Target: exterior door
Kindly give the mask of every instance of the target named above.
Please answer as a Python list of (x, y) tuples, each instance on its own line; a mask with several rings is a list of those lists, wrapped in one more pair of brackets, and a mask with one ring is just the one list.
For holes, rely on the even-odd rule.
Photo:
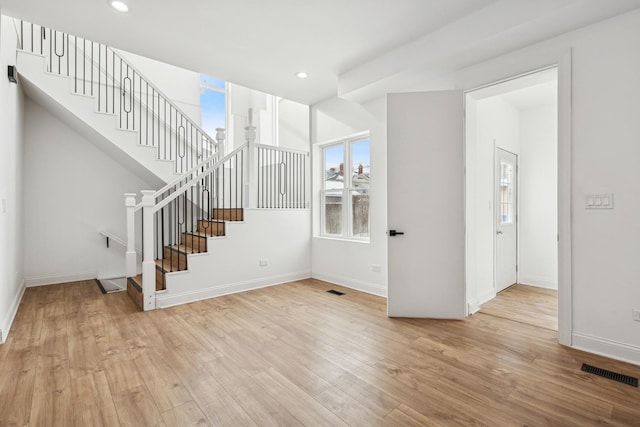
[(418, 93), (392, 94), (387, 96), (388, 238), (388, 316), (393, 317), (460, 318), (465, 317), (464, 259), (464, 216), (463, 95), (461, 91), (445, 91)]
[(500, 292), (513, 284), (517, 283), (517, 197), (518, 182), (517, 177), (517, 155), (496, 147), (495, 179), (496, 221), (496, 238), (495, 242), (496, 252), (496, 292)]

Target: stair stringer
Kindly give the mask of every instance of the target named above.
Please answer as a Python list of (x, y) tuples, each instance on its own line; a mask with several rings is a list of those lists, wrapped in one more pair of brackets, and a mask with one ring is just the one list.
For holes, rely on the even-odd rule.
[(17, 55), (17, 64), (22, 82), (28, 95), (93, 143), (104, 152), (155, 186), (160, 187), (180, 176), (175, 171), (175, 164), (173, 160), (161, 160), (157, 158), (157, 147), (138, 144), (137, 131), (119, 129), (116, 115), (108, 113), (97, 112), (95, 97), (75, 94), (72, 89), (72, 78), (47, 73), (45, 58), (40, 55), (19, 51)]
[[(244, 222), (225, 221), (225, 236), (209, 237), (207, 243), (207, 252), (187, 255), (188, 270), (178, 272), (166, 273), (166, 290), (156, 292), (156, 307), (161, 308), (293, 281), (311, 277), (310, 253), (311, 237), (309, 232), (310, 216), (310, 209), (273, 209), (269, 210), (244, 208)], [(268, 265), (260, 266), (260, 259), (267, 260)]]

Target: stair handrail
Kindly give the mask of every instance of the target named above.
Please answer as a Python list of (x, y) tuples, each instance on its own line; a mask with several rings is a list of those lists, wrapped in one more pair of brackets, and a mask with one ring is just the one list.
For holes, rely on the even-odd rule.
[[(53, 31), (62, 35), (63, 45), (66, 37), (67, 50), (71, 49), (72, 44), (77, 59), (77, 51), (84, 52), (84, 42), (81, 49), (77, 44), (78, 39), (87, 41), (104, 47), (105, 51), (105, 58), (107, 52), (118, 58), (123, 63), (134, 73), (138, 75), (138, 77), (149, 89), (153, 90), (159, 102), (165, 103), (184, 119), (186, 124), (198, 132), (207, 143), (211, 153), (215, 153), (219, 147), (219, 139), (211, 136), (148, 78), (116, 49), (103, 43), (95, 42), (82, 37), (75, 36), (61, 31), (54, 30), (49, 27), (50, 34)], [(22, 29), (24, 24), (31, 25), (31, 33), (33, 38), (33, 27), (39, 27), (43, 33), (48, 28), (41, 25), (32, 23), (21, 19), (13, 18), (14, 27), (18, 35), (18, 43), (21, 50), (24, 50), (24, 41), (22, 35)], [(99, 71), (104, 72), (105, 78), (109, 79), (113, 86), (119, 90), (127, 90), (117, 80), (115, 75), (111, 75), (107, 67), (103, 67), (95, 62), (91, 56), (91, 66), (97, 66)], [(160, 122), (161, 119), (160, 115), (152, 112), (153, 116), (157, 117)], [(18, 32), (17, 23), (20, 23), (20, 32)], [(83, 60), (90, 59), (83, 55)], [(67, 52), (62, 55), (71, 54)], [(147, 109), (150, 107), (145, 103)]]
[[(184, 184), (179, 188), (183, 191), (176, 191), (167, 197), (153, 205), (152, 212), (154, 213), (161, 209), (180, 196), (187, 190), (195, 185), (200, 181), (200, 177), (196, 176)], [(212, 165), (201, 173), (201, 175), (206, 175), (212, 173), (226, 162), (245, 149), (249, 145), (245, 142), (221, 159), (218, 160)]]
[[(108, 239), (118, 244), (126, 249), (127, 247), (127, 242), (122, 238), (112, 233), (102, 230), (98, 233)], [(142, 258), (142, 250), (138, 248), (134, 248), (136, 253), (139, 258)]]
[[(203, 167), (213, 161), (219, 157), (219, 153), (215, 151), (215, 153), (188, 171), (184, 173), (179, 177), (176, 178), (157, 191), (154, 196), (157, 198), (172, 187), (180, 184), (184, 180), (186, 176), (194, 174), (195, 172), (202, 171), (201, 173), (204, 173)], [(217, 140), (217, 146), (224, 142), (225, 134), (224, 136), (225, 129), (219, 128), (218, 127), (216, 136)]]
[(195, 129), (199, 131), (211, 141), (213, 147), (217, 148), (218, 144), (215, 138), (211, 137), (207, 132), (198, 125), (181, 109), (166, 95), (143, 74), (126, 59), (115, 49), (107, 45), (103, 45), (109, 50), (114, 53), (117, 57), (130, 67), (132, 71), (138, 74), (154, 91), (186, 119)]

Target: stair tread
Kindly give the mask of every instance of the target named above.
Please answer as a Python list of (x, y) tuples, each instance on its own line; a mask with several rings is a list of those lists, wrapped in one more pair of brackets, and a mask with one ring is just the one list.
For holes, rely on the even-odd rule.
[(199, 253), (196, 249), (188, 246), (189, 245), (183, 244), (178, 244), (180, 245), (167, 246), (166, 248), (180, 252), (184, 254), (190, 254)]
[(170, 272), (171, 270), (171, 261), (167, 259), (156, 259), (155, 261), (156, 265), (166, 272)]
[(210, 237), (209, 234), (197, 231), (187, 231), (189, 232), (184, 232), (181, 234), (191, 235), (199, 237), (204, 237), (202, 238)]

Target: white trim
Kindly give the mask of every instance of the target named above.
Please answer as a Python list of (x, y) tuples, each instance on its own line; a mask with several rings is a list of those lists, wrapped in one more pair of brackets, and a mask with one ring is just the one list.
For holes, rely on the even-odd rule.
[(629, 363), (640, 365), (640, 347), (589, 335), (575, 332), (572, 334), (573, 344), (573, 348), (602, 356)]
[(572, 53), (570, 49), (558, 60), (558, 195), (558, 332), (558, 342), (563, 345), (571, 346), (573, 329), (572, 320), (572, 186), (571, 178), (572, 170)]
[(78, 273), (65, 275), (43, 276), (30, 277), (25, 279), (25, 287), (33, 287), (47, 285), (51, 285), (72, 282), (88, 280), (94, 280), (97, 276), (97, 272), (84, 272), (82, 273)]
[(322, 148), (322, 146), (334, 145), (343, 142), (353, 140), (361, 139), (364, 137), (369, 137), (371, 131), (367, 130), (368, 131), (363, 131), (342, 137), (329, 140), (321, 141), (315, 143), (312, 145)]
[(177, 305), (198, 301), (221, 296), (263, 288), (299, 280), (307, 279), (311, 277), (310, 272), (299, 272), (297, 273), (291, 273), (240, 282), (232, 283), (191, 291), (173, 293), (170, 289), (162, 293), (156, 293), (156, 308), (165, 308)]
[(542, 288), (546, 289), (557, 290), (558, 286), (557, 282), (553, 280), (545, 277), (525, 276), (519, 276), (518, 284), (534, 287)]
[(0, 344), (4, 344), (7, 338), (12, 325), (23, 297), (26, 288), (24, 279), (20, 284), (18, 292), (13, 300), (5, 318), (0, 325)]
[(475, 300), (468, 302), (467, 309), (467, 316), (474, 314), (480, 310), (480, 305), (478, 300)]
[(320, 280), (338, 285), (359, 291), (385, 298), (387, 298), (388, 291), (386, 287), (342, 276), (327, 275), (322, 273), (312, 272), (311, 278)]

